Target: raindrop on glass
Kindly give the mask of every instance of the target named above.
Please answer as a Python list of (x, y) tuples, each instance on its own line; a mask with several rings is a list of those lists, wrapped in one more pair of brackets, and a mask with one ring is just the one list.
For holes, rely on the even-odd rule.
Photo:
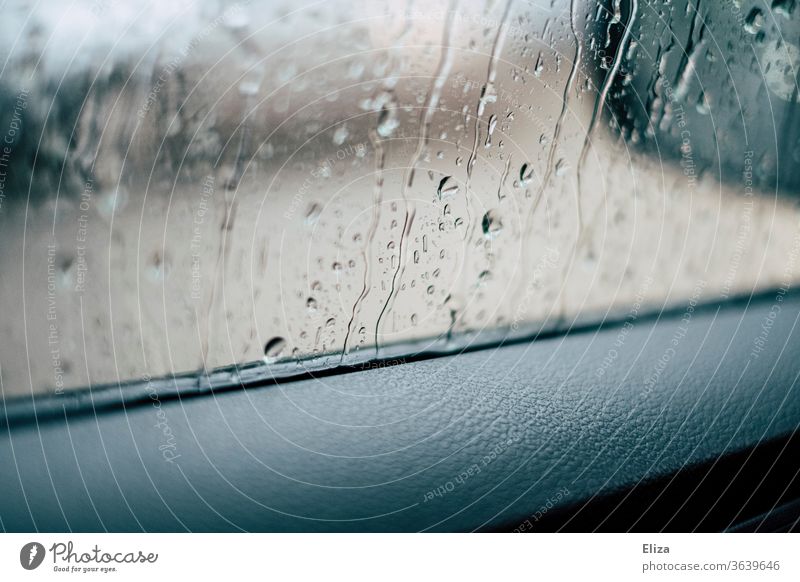
[(264, 360), (268, 363), (274, 362), (282, 356), (287, 344), (286, 340), (283, 337), (277, 336), (267, 342), (264, 349)]
[(520, 172), (520, 185), (524, 187), (531, 182), (534, 176), (534, 172), (532, 167), (526, 163), (521, 166)]
[(764, 24), (764, 17), (761, 9), (754, 7), (749, 13), (745, 20), (744, 29), (748, 34), (756, 34), (760, 31)]
[(439, 184), (437, 190), (437, 195), (440, 201), (445, 198), (449, 198), (455, 196), (459, 191), (459, 185), (449, 176), (442, 179)]
[(346, 141), (349, 136), (349, 132), (346, 125), (340, 125), (336, 130), (333, 135), (333, 141), (335, 145), (342, 145)]
[(306, 224), (311, 225), (315, 224), (318, 220), (321, 213), (321, 208), (319, 204), (315, 203), (311, 203), (308, 208), (306, 212), (305, 220)]
[(484, 235), (487, 239), (494, 239), (499, 233), (503, 227), (501, 220), (495, 211), (489, 209), (483, 217), (482, 222), (482, 228)]

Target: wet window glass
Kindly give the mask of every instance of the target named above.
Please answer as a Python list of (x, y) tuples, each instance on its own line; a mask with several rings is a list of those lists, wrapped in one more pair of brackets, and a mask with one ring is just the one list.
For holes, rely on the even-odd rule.
[(51, 392), (222, 368), (276, 374), (465, 349), (609, 320), (628, 321), (662, 309), (724, 300), (793, 284), (797, 279), (800, 136), (797, 77), (800, 18), (794, 2), (705, 1), (581, 0), (382, 2), (359, 0), (285, 3), (80, 1), (12, 2), (4, 7), (0, 80), (0, 326), (3, 336), (0, 371), (4, 396)]

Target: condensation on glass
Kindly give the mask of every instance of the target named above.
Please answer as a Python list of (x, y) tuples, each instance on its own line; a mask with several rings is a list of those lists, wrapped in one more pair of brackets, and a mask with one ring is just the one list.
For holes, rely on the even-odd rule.
[(1, 387), (5, 396), (74, 388), (254, 362), (323, 366), (433, 349), (456, 349), (477, 342), (617, 317), (632, 321), (648, 310), (711, 301), (792, 284), (797, 279), (798, 213), (794, 202), (800, 149), (797, 113), (798, 12), (793, 1), (760, 2), (679, 0), (390, 2), (343, 0), (311, 3), (50, 1), (12, 2), (3, 6), (2, 126), (0, 222)]

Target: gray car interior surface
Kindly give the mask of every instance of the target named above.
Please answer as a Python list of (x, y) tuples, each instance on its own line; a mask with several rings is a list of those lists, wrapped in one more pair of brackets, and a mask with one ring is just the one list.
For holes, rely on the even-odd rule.
[(625, 326), (618, 323), (437, 357), (424, 357), (346, 368), (292, 380), (264, 380), (260, 386), (223, 386), (202, 392), (178, 389), (132, 401), (120, 396), (136, 387), (116, 387), (117, 400), (94, 409), (89, 392), (80, 406), (59, 408), (57, 397), (37, 397), (1, 410), (0, 464), (7, 469), (0, 483), (0, 527), (7, 531), (711, 531), (786, 531), (798, 525), (797, 429), (800, 424), (800, 401), (797, 397), (800, 295), (775, 293), (729, 302), (661, 313)]

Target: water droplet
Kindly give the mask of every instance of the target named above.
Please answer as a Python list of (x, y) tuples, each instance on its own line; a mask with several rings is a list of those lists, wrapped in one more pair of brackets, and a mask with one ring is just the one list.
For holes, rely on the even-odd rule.
[(449, 176), (442, 179), (439, 184), (437, 190), (437, 195), (439, 200), (452, 197), (458, 194), (459, 190), (459, 185)]
[(363, 63), (359, 61), (351, 63), (347, 74), (348, 78), (357, 80), (361, 78), (365, 71), (365, 67)]
[(497, 94), (493, 83), (489, 83), (482, 88), (482, 89), (477, 110), (478, 117), (482, 117), (485, 109), (485, 106), (490, 103), (495, 103), (497, 100)]
[(565, 175), (569, 170), (569, 165), (563, 158), (558, 160), (555, 167), (555, 174), (560, 177)]
[(254, 96), (258, 93), (260, 86), (260, 81), (256, 80), (247, 80), (241, 82), (238, 87), (240, 95), (244, 97)]
[(428, 295), (432, 295), (435, 291), (435, 289), (434, 285), (429, 285), (427, 288), (427, 293)]
[(258, 155), (261, 159), (268, 160), (273, 158), (275, 153), (275, 148), (273, 144), (269, 142), (267, 142), (260, 147), (258, 151)]
[(311, 203), (308, 208), (306, 212), (305, 220), (306, 224), (311, 225), (315, 224), (318, 220), (321, 213), (321, 206), (316, 203)]
[(795, 4), (796, 0), (773, 0), (771, 7), (774, 13), (788, 19), (790, 19), (795, 8)]
[(543, 59), (541, 51), (538, 56), (537, 61), (534, 68), (534, 75), (538, 78), (540, 77), (542, 72), (543, 72)]
[(336, 145), (342, 145), (346, 141), (349, 136), (349, 132), (345, 124), (343, 124), (337, 128), (333, 135), (333, 143)]
[(377, 133), (382, 137), (386, 138), (392, 135), (399, 125), (399, 121), (397, 118), (397, 114), (395, 108), (389, 109), (385, 108), (381, 109), (378, 120)]
[(761, 9), (754, 7), (745, 19), (744, 30), (750, 34), (756, 34), (760, 31), (764, 24), (764, 17)]
[(492, 114), (489, 119), (487, 136), (484, 145), (487, 148), (491, 147), (492, 143), (492, 136), (497, 124), (497, 116), (494, 114)]
[[(68, 288), (72, 286), (72, 268), (75, 263), (74, 259), (71, 257), (62, 257), (59, 263), (59, 271), (60, 275), (59, 280), (59, 286), (62, 288)], [(79, 265), (78, 269), (80, 270), (81, 266)], [(85, 266), (85, 261), (82, 265)]]
[(526, 163), (521, 166), (520, 173), (520, 185), (524, 187), (532, 181), (534, 177), (534, 169), (528, 164)]
[(283, 337), (277, 336), (269, 340), (266, 344), (264, 350), (264, 360), (268, 363), (272, 363), (281, 357), (286, 347), (287, 343)]
[(152, 255), (148, 268), (148, 274), (153, 281), (163, 281), (168, 275), (171, 268), (171, 262), (168, 255), (163, 255), (159, 250)]
[(484, 235), (488, 239), (494, 239), (499, 233), (503, 227), (501, 220), (495, 211), (489, 209), (483, 217), (482, 222), (482, 228)]
[(311, 297), (309, 297), (306, 302), (306, 306), (309, 312), (316, 312), (317, 308), (317, 302), (315, 298)]
[(699, 114), (704, 115), (708, 115), (710, 111), (710, 106), (708, 98), (705, 92), (704, 92), (699, 95), (696, 105), (696, 109)]

